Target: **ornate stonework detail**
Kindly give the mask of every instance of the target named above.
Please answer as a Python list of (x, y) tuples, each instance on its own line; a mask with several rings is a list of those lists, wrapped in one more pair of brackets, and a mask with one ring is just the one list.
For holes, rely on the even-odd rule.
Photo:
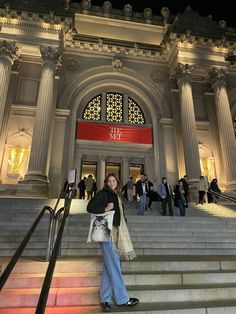
[(58, 49), (48, 46), (46, 47), (41, 47), (40, 49), (42, 57), (43, 63), (51, 63), (55, 65), (55, 66), (58, 65), (58, 64), (60, 60), (60, 53)]
[(68, 10), (70, 6), (70, 0), (65, 0), (65, 5), (64, 3), (65, 10)]
[(151, 20), (153, 15), (151, 8), (145, 8), (143, 13), (145, 20)]
[(182, 79), (189, 80), (191, 79), (191, 73), (194, 68), (194, 66), (193, 65), (178, 63), (178, 66), (176, 70), (176, 74), (178, 78), (178, 79)]
[(208, 77), (208, 81), (213, 85), (218, 84), (226, 85), (227, 81), (227, 73), (226, 69), (220, 68), (213, 68), (209, 73)]
[(163, 7), (161, 10), (161, 14), (163, 18), (166, 23), (170, 20), (170, 12), (168, 8), (167, 7)]
[(20, 62), (19, 58), (17, 59), (15, 59), (11, 69), (12, 72), (18, 72), (20, 67)]
[(17, 56), (18, 48), (17, 46), (16, 48), (16, 43), (14, 42), (8, 42), (4, 40), (2, 41), (0, 41), (0, 57), (7, 57), (11, 59), (13, 64), (13, 62), (16, 58), (17, 60), (18, 54)]
[(104, 13), (109, 14), (113, 13), (112, 12), (112, 8), (113, 10), (112, 5), (113, 4), (109, 1), (105, 1), (103, 4), (102, 8)]
[(226, 28), (226, 22), (224, 20), (220, 20), (218, 23), (219, 28), (224, 29)]
[(65, 67), (68, 71), (73, 72), (77, 71), (79, 69), (80, 65), (79, 61), (74, 58), (69, 58), (65, 60), (64, 59), (64, 63), (63, 61)]
[(113, 70), (116, 71), (122, 71), (122, 70), (124, 63), (124, 58), (121, 54), (117, 54), (113, 57), (112, 62)]
[(85, 10), (91, 10), (92, 5), (91, 0), (82, 0), (81, 5), (82, 9)]
[(164, 78), (165, 78), (163, 72), (159, 70), (156, 69), (154, 70), (151, 72), (150, 71), (150, 76), (153, 81), (157, 83), (163, 82)]
[(64, 46), (67, 47), (73, 47), (75, 46), (75, 42), (74, 37), (77, 33), (77, 31), (75, 29), (69, 28), (64, 32)]
[(124, 6), (123, 13), (126, 17), (132, 17), (133, 13), (133, 9), (131, 5), (129, 4), (127, 4)]

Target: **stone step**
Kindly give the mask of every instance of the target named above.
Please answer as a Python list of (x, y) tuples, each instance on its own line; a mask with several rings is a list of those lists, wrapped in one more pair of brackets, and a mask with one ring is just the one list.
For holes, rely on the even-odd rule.
[[(217, 243), (221, 242), (228, 243), (236, 243), (236, 238), (230, 237), (194, 237), (194, 235), (188, 237), (180, 236), (177, 237), (172, 235), (168, 235), (170, 236), (132, 236), (132, 239), (133, 243), (137, 243), (142, 242), (148, 243), (150, 242), (152, 243), (156, 241), (160, 242), (171, 242), (180, 243), (184, 242), (186, 243), (190, 242), (209, 243)], [(76, 236), (64, 235), (62, 241), (65, 242), (73, 242), (78, 243), (78, 245), (86, 243), (87, 238), (87, 234), (85, 235)], [(19, 235), (4, 235), (0, 236), (0, 242), (15, 242), (19, 243), (22, 238), (23, 240), (23, 234), (21, 238)], [(37, 235), (39, 236), (33, 236), (30, 240), (30, 242), (43, 242), (47, 241), (47, 235), (43, 236)]]
[[(236, 272), (224, 273), (181, 273), (163, 274), (149, 273), (151, 274), (137, 272), (136, 273), (130, 274), (124, 273), (123, 277), (126, 285), (128, 286), (132, 285), (139, 286), (145, 285), (152, 286), (152, 285), (159, 286), (164, 286), (168, 285), (177, 286), (199, 285), (220, 284), (236, 284)], [(53, 288), (92, 287), (100, 287), (100, 272), (84, 272), (82, 273), (55, 273), (52, 282), (51, 287)], [(42, 286), (45, 274), (40, 273), (38, 274), (12, 274), (6, 283), (3, 289), (18, 289), (27, 287), (28, 288), (41, 288)]]
[[(137, 241), (133, 241), (134, 247), (136, 249), (166, 249), (170, 248), (177, 249), (208, 249), (206, 248), (213, 249), (236, 249), (236, 242), (208, 242), (204, 241), (200, 242), (171, 242), (170, 240), (163, 242), (161, 237), (158, 241), (154, 242)], [(61, 246), (62, 249), (96, 249), (100, 247), (97, 242), (91, 243), (86, 243), (86, 241), (82, 242), (76, 241), (67, 241), (63, 240)], [(26, 249), (44, 249), (46, 246), (46, 240), (44, 241), (30, 241), (27, 245)], [(19, 245), (19, 242), (0, 242), (0, 250), (9, 249), (17, 249)]]
[[(135, 272), (142, 273), (175, 273), (179, 272), (183, 273), (222, 272), (236, 272), (236, 260), (235, 256), (195, 256), (140, 256), (136, 259), (130, 262), (128, 261), (122, 261), (122, 269), (124, 273), (131, 273)], [(55, 269), (55, 273), (68, 273), (97, 272), (101, 272), (102, 258), (94, 256), (84, 257), (79, 257), (59, 257)], [(48, 265), (49, 264), (42, 259), (36, 258), (22, 258), (16, 265), (13, 271), (13, 274), (24, 274), (45, 273)], [(2, 272), (6, 266), (9, 258), (0, 259), (0, 271)], [(70, 266), (68, 269), (68, 262)]]
[[(233, 300), (235, 298), (236, 290), (236, 286), (227, 287), (227, 286), (213, 286), (205, 287), (200, 286), (196, 287), (190, 286), (187, 288), (168, 286), (164, 287), (156, 286), (127, 286), (129, 295), (139, 298), (144, 303), (162, 303), (164, 299), (166, 303), (179, 302), (197, 302)], [(87, 287), (85, 288), (51, 288), (47, 304), (49, 306), (75, 306), (99, 304), (99, 287)], [(41, 289), (3, 289), (0, 295), (0, 308), (9, 307), (32, 307), (36, 306), (40, 290)]]
[[(211, 302), (205, 303), (202, 302), (199, 304), (196, 302), (192, 304), (188, 304), (189, 308), (185, 309), (181, 308), (176, 310), (172, 309), (156, 309), (161, 306), (158, 304), (141, 304), (131, 309), (124, 309), (113, 305), (112, 313), (121, 314), (133, 314), (131, 313), (140, 314), (236, 314), (236, 306), (230, 306), (225, 305), (224, 307), (207, 307), (211, 305)], [(46, 310), (46, 314), (102, 314), (101, 310), (99, 306), (85, 306), (79, 307), (48, 307)], [(35, 314), (35, 308), (15, 308), (13, 309), (1, 309), (1, 314)], [(234, 302), (233, 301), (231, 302), (223, 302), (231, 304)], [(180, 307), (177, 303), (175, 306)], [(190, 308), (191, 305), (194, 308)], [(165, 306), (163, 304), (162, 308)], [(199, 306), (199, 308), (195, 307)]]
[[(158, 304), (141, 303), (131, 309), (112, 305), (112, 313), (121, 314), (130, 314), (134, 313), (139, 314), (209, 314), (235, 314), (236, 310), (236, 306), (231, 306), (236, 302), (233, 300), (231, 301), (225, 301), (220, 303), (222, 305), (219, 307), (209, 307), (213, 304), (220, 304), (217, 302), (204, 302), (186, 303), (180, 303), (171, 304), (171, 307), (167, 304)], [(83, 306), (77, 307), (47, 307), (45, 314), (102, 314), (100, 306)], [(11, 309), (1, 309), (1, 314), (35, 314), (35, 308), (13, 308)], [(175, 305), (177, 309), (173, 309)], [(223, 303), (226, 306), (222, 307)]]
[[(195, 249), (190, 248), (186, 249), (166, 248), (162, 248), (154, 249), (147, 248), (145, 249), (136, 249), (137, 255), (149, 255), (147, 256), (154, 255), (200, 255), (232, 255), (232, 256), (236, 255), (236, 249), (223, 249), (225, 248), (217, 249), (204, 248), (198, 249), (199, 248)], [(99, 249), (92, 249), (94, 248), (88, 249), (77, 249), (75, 248), (71, 249), (67, 248), (69, 249), (63, 249), (61, 250), (61, 254), (67, 256), (71, 255), (72, 256), (80, 256), (95, 255), (99, 255), (101, 254)], [(32, 256), (34, 255), (30, 255), (28, 256)]]

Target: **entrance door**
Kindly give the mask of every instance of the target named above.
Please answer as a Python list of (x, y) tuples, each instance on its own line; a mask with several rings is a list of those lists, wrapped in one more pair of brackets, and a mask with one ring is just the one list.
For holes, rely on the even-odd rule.
[(135, 182), (139, 180), (141, 176), (142, 173), (144, 173), (144, 168), (143, 164), (130, 164), (129, 166), (129, 170), (130, 176), (134, 177), (133, 178), (134, 183)]
[(106, 162), (106, 176), (109, 173), (114, 173), (119, 180), (120, 180), (120, 170), (121, 166), (120, 163), (112, 163)]
[(87, 178), (89, 174), (90, 175), (91, 174), (95, 180), (96, 182), (97, 170), (97, 164), (96, 162), (82, 161), (81, 168), (81, 179), (85, 177)]

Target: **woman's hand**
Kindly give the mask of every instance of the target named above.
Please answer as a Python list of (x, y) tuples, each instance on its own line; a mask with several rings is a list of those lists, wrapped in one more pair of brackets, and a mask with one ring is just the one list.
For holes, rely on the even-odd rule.
[(108, 203), (106, 207), (105, 208), (105, 212), (112, 210), (114, 207), (114, 203)]

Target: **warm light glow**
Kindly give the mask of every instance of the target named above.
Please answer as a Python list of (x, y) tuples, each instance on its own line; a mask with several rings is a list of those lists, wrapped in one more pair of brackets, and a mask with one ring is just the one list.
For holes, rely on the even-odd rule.
[(62, 26), (60, 24), (56, 24), (55, 26), (54, 24), (54, 29), (58, 31), (62, 30)]
[(215, 178), (215, 170), (214, 159), (213, 157), (209, 157), (207, 158), (201, 158), (200, 161), (201, 167), (201, 171), (203, 176), (207, 176), (209, 182), (213, 179)]
[(0, 23), (4, 24), (8, 22), (10, 20), (8, 18), (4, 17), (0, 17)]
[(50, 24), (49, 23), (45, 23), (45, 22), (41, 24), (41, 27), (45, 29), (49, 29), (50, 28)]
[(19, 173), (21, 168), (26, 160), (28, 156), (29, 150), (29, 148), (25, 148), (18, 146), (13, 146), (8, 148), (8, 162), (10, 166), (10, 172)]

